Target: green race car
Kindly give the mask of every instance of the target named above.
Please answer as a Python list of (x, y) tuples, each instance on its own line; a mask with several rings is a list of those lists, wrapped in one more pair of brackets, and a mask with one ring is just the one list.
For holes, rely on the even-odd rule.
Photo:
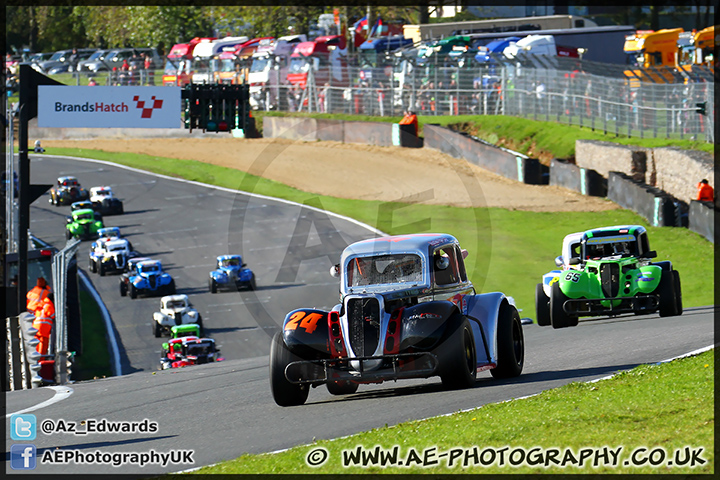
[(680, 277), (670, 261), (651, 262), (658, 254), (650, 249), (646, 228), (636, 225), (597, 228), (583, 232), (581, 241), (580, 257), (570, 259), (568, 268), (551, 281), (549, 300), (546, 305), (553, 328), (576, 326), (580, 316), (611, 316), (627, 313), (640, 314), (658, 312), (661, 317), (681, 315), (683, 310)]
[(102, 220), (98, 218), (92, 209), (80, 209), (72, 212), (72, 215), (66, 226), (66, 238), (69, 239), (74, 237), (82, 240), (86, 240), (98, 237), (98, 230), (104, 227)]

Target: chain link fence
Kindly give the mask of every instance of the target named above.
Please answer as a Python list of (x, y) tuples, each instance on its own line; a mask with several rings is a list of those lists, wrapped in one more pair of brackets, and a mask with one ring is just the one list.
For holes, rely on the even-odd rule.
[[(586, 61), (576, 58), (550, 57), (521, 53), (517, 58), (509, 59), (501, 55), (489, 55), (487, 62), (479, 63), (469, 53), (431, 57), (425, 60), (401, 51), (375, 55), (372, 63), (365, 62), (360, 55), (345, 57), (343, 62), (316, 62), (317, 70), (310, 67), (311, 63), (293, 72), (300, 80), (299, 84), (251, 85), (252, 107), (262, 110), (356, 114), (379, 116), (402, 116), (407, 109), (422, 115), (508, 115), (587, 127), (607, 133), (637, 137), (692, 139), (714, 143), (714, 125), (715, 111), (713, 72), (709, 67), (700, 65), (678, 69), (642, 68)], [(94, 79), (100, 85), (161, 85), (162, 71), (140, 71), (133, 76), (121, 78), (112, 71)], [(76, 73), (71, 83), (86, 85), (90, 79)], [(698, 104), (705, 105), (705, 114), (698, 113)]]

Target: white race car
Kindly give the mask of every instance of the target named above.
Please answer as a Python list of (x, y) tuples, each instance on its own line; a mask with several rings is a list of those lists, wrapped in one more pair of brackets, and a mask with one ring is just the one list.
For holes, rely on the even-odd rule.
[(562, 269), (558, 270), (553, 270), (543, 275), (542, 282), (536, 285), (535, 301), (536, 309), (536, 321), (539, 326), (547, 326), (551, 324), (550, 315), (550, 306), (549, 306), (552, 284), (557, 281), (562, 272), (566, 270), (580, 268), (581, 260), (581, 256), (580, 249), (583, 232), (576, 232), (565, 236), (563, 240), (562, 254), (555, 258), (555, 264)]
[(98, 272), (102, 276), (111, 271), (124, 271), (130, 258), (137, 255), (133, 252), (129, 241), (123, 238), (111, 237), (106, 237), (100, 239), (92, 244), (89, 256), (89, 270), (94, 273)]
[(160, 302), (161, 306), (160, 311), (153, 313), (153, 333), (156, 338), (166, 334), (170, 335), (172, 326), (190, 324), (197, 324), (200, 328), (202, 336), (203, 332), (202, 318), (200, 314), (190, 303), (187, 295), (183, 294), (176, 294), (162, 297)]
[(112, 189), (108, 186), (97, 186), (90, 189), (89, 201), (93, 202), (93, 208), (97, 211), (104, 215), (123, 214), (124, 210), (123, 204), (121, 200), (114, 196)]

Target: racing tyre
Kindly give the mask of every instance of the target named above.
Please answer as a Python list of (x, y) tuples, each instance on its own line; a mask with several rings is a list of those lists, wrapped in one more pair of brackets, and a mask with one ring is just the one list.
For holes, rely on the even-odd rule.
[(95, 261), (91, 259), (89, 263), (89, 269), (91, 273), (97, 273), (97, 265)]
[(271, 345), (270, 356), (270, 379), (272, 395), (276, 403), (280, 406), (294, 406), (304, 404), (307, 399), (309, 392), (309, 385), (298, 385), (290, 383), (285, 376), (285, 369), (290, 362), (302, 360), (292, 353), (285, 345), (281, 332), (277, 332), (273, 338)]
[(659, 296), (659, 316), (664, 317), (676, 315), (676, 300), (674, 288), (674, 276), (670, 270), (662, 270), (661, 279), (658, 286), (654, 292)]
[(174, 279), (168, 284), (167, 289), (167, 291), (169, 295), (173, 295), (176, 293), (176, 289)]
[(550, 299), (545, 295), (542, 283), (538, 283), (536, 286), (535, 302), (536, 312), (536, 321), (539, 326), (548, 326), (551, 324), (550, 315)]
[(256, 282), (254, 274), (253, 274), (250, 281), (248, 285), (249, 290), (253, 291), (256, 290)]
[(521, 321), (517, 309), (507, 304), (503, 303), (499, 315), (497, 333), (497, 367), (489, 371), (493, 377), (499, 379), (519, 376), (523, 370), (524, 362), (524, 336)]
[(333, 395), (346, 395), (355, 393), (358, 389), (358, 384), (353, 382), (345, 381), (329, 381), (326, 385), (329, 393)]
[(570, 327), (573, 323), (578, 324), (563, 310), (563, 305), (568, 298), (561, 290), (560, 287), (559, 282), (555, 282), (552, 286), (550, 300), (550, 318), (552, 326), (556, 329)]
[(99, 275), (101, 276), (105, 276), (106, 272), (105, 269), (105, 265), (102, 261), (99, 266)]
[(66, 229), (65, 235), (67, 240), (70, 240), (72, 237), (73, 236), (70, 230)]
[(209, 281), (209, 288), (210, 292), (214, 294), (217, 293), (217, 282), (212, 278), (210, 278)]
[(443, 385), (448, 388), (455, 389), (469, 388), (473, 386), (476, 380), (477, 362), (475, 343), (472, 330), (468, 321), (465, 317), (459, 314), (455, 314), (448, 321), (448, 330), (449, 334), (436, 353), (439, 363), (439, 372)]
[(161, 332), (157, 321), (153, 320), (153, 333), (156, 338), (158, 338), (161, 336)]
[(136, 299), (137, 297), (137, 291), (136, 287), (132, 284), (131, 283), (129, 287), (130, 291), (130, 295), (131, 299)]
[(205, 336), (203, 322), (202, 318), (200, 314), (198, 314), (197, 323), (200, 329), (200, 336), (203, 337)]
[(127, 295), (127, 286), (125, 283), (121, 282), (120, 285), (120, 295), (124, 297)]
[(673, 274), (674, 286), (676, 302), (676, 315), (682, 315), (683, 311), (681, 284), (679, 272), (677, 270), (673, 270), (672, 273)]

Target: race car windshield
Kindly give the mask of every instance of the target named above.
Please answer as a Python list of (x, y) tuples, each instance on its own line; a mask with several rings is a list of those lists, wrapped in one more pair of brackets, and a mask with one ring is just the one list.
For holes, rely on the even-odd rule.
[(239, 259), (234, 258), (232, 259), (226, 259), (221, 262), (221, 265), (225, 267), (232, 266), (237, 266), (241, 265)]
[(111, 194), (111, 192), (109, 191), (97, 191), (96, 194), (96, 196), (110, 196)]
[(168, 302), (167, 306), (172, 309), (173, 308), (184, 308), (185, 306), (184, 302), (182, 301), (174, 301), (172, 302)]
[(586, 259), (595, 258), (600, 258), (614, 256), (637, 256), (637, 245), (633, 237), (620, 238), (616, 237), (600, 238), (589, 239), (586, 245)]
[(92, 220), (94, 215), (87, 213), (85, 214), (80, 214), (76, 216), (77, 220)]
[(347, 266), (347, 287), (354, 287), (364, 285), (372, 285), (406, 283), (415, 284), (422, 282), (422, 261), (419, 255), (411, 254), (397, 254), (369, 257), (356, 257), (351, 259)]
[(143, 272), (155, 272), (159, 271), (159, 270), (158, 266), (154, 265), (149, 265), (151, 266), (143, 266), (142, 269)]

